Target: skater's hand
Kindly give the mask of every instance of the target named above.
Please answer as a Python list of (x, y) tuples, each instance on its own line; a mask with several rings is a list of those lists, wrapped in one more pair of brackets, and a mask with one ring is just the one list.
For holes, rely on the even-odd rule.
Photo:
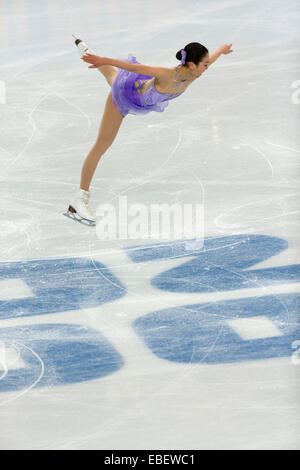
[(234, 51), (232, 49), (231, 51), (232, 44), (232, 43), (228, 45), (227, 44), (220, 46), (219, 50), (221, 51), (221, 54), (228, 54)]
[(87, 68), (97, 68), (103, 65), (105, 65), (105, 58), (100, 56), (88, 53), (86, 53), (81, 59), (86, 62), (92, 64)]

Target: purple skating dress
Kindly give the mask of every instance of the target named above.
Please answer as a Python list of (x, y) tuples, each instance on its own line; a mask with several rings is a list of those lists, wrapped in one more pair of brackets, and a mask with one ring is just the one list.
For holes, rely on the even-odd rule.
[[(111, 88), (113, 102), (121, 114), (125, 117), (128, 113), (133, 114), (146, 114), (152, 111), (163, 112), (168, 105), (168, 101), (177, 97), (182, 93), (175, 94), (165, 93), (161, 93), (157, 91), (153, 83), (151, 87), (143, 94), (138, 92), (145, 81), (153, 78), (153, 77), (132, 72), (120, 68)], [(128, 62), (140, 64), (132, 54), (128, 54), (128, 58), (124, 60)], [(135, 82), (139, 82), (139, 87), (136, 87)]]

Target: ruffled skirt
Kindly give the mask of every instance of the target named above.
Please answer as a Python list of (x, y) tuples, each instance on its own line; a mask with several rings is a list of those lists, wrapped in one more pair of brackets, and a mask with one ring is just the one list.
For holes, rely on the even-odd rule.
[[(148, 80), (153, 78), (153, 77), (132, 72), (122, 69), (118, 69), (118, 73), (115, 79), (111, 89), (113, 101), (120, 113), (125, 117), (128, 113), (137, 115), (140, 114), (146, 114), (152, 111), (163, 112), (165, 108), (168, 104), (167, 100), (163, 94), (159, 94), (156, 90), (153, 94), (153, 88), (147, 91), (145, 95), (140, 94), (137, 89), (135, 82), (139, 80)], [(128, 58), (124, 60), (128, 62), (140, 64), (132, 54), (128, 54)]]

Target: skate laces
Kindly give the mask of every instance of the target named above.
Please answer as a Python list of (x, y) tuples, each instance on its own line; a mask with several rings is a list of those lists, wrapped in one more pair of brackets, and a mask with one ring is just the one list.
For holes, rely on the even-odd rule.
[(82, 197), (84, 203), (87, 204), (88, 204), (89, 199), (90, 195), (88, 194), (84, 194)]
[(93, 213), (90, 209), (88, 203), (89, 203), (90, 193), (82, 190), (80, 196), (81, 203), (83, 204), (85, 209), (91, 218), (94, 218), (94, 214)]
[(84, 203), (86, 205), (88, 204), (90, 196), (90, 193), (86, 191), (82, 192), (84, 191), (81, 191), (81, 199)]

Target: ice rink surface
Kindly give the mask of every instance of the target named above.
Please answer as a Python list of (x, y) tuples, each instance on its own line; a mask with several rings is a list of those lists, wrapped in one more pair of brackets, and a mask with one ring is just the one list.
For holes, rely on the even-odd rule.
[[(300, 349), (299, 312), (299, 214), (300, 6), (297, 0), (210, 0), (155, 0), (63, 1), (55, 0), (0, 0), (1, 70), (0, 74), (1, 242), (0, 285), (0, 448), (12, 449), (300, 449), (299, 396)], [(171, 101), (163, 113), (153, 112), (145, 116), (127, 115), (112, 146), (102, 158), (91, 187), (91, 207), (106, 203), (114, 204), (125, 194), (131, 203), (202, 203), (204, 208), (204, 245), (189, 244), (182, 240), (100, 240), (94, 228), (83, 226), (62, 215), (79, 183), (82, 162), (95, 140), (110, 87), (100, 73), (80, 61), (71, 34), (76, 34), (101, 56), (125, 59), (130, 52), (144, 65), (176, 67), (175, 53), (189, 42), (202, 42), (211, 52), (222, 44), (232, 43), (234, 52), (220, 57), (180, 98)]]

